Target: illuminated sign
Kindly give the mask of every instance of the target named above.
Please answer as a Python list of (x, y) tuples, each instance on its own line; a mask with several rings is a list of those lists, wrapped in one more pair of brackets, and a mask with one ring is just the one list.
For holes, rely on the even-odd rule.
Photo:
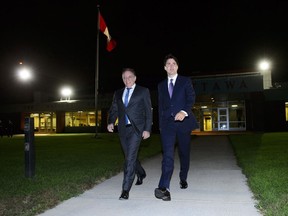
[(192, 79), (194, 89), (195, 89), (196, 94), (215, 93), (222, 93), (233, 92), (237, 93), (242, 92), (252, 92), (263, 91), (263, 76), (259, 75), (251, 75), (249, 76), (240, 76), (220, 77), (198, 78)]

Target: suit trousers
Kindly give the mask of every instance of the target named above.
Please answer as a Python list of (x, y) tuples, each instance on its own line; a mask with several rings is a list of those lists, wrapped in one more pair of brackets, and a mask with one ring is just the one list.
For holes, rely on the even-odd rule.
[(135, 177), (135, 174), (140, 175), (146, 174), (145, 173), (145, 171), (141, 165), (139, 160), (137, 158), (140, 145), (142, 138), (137, 134), (132, 126), (126, 128), (126, 133), (120, 137), (120, 140), (123, 152), (125, 157), (124, 168), (124, 176), (122, 186), (122, 190), (129, 191), (130, 191), (131, 188)]
[(188, 174), (190, 163), (190, 152), (191, 136), (191, 132), (181, 128), (181, 122), (175, 122), (172, 118), (166, 126), (165, 124), (165, 128), (161, 128), (160, 134), (161, 132), (162, 148), (163, 153), (162, 166), (162, 172), (160, 180), (158, 186), (165, 188), (170, 188), (170, 180), (171, 180), (174, 168), (174, 159), (176, 143), (178, 144), (178, 151), (180, 162), (180, 171), (179, 176), (180, 180), (186, 180)]

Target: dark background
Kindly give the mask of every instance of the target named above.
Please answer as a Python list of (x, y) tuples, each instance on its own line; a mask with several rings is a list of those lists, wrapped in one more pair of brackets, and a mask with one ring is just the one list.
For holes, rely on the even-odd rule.
[[(55, 98), (59, 97), (59, 90), (62, 85), (69, 85), (74, 88), (75, 99), (79, 95), (94, 95), (95, 85), (97, 25), (97, 7), (99, 3), (101, 13), (109, 29), (110, 34), (117, 42), (116, 48), (110, 52), (106, 52), (106, 37), (100, 32), (99, 37), (99, 93), (110, 93), (123, 86), (121, 78), (121, 70), (125, 67), (133, 67), (137, 73), (137, 83), (155, 90), (159, 81), (167, 76), (163, 68), (163, 59), (166, 54), (171, 53), (178, 57), (180, 64), (179, 73), (188, 76), (239, 70), (256, 71), (258, 61), (263, 58), (269, 59), (272, 63), (273, 82), (278, 81), (288, 81), (287, 69), (288, 45), (288, 30), (287, 26), (288, 10), (288, 1), (183, 1), (158, 0), (150, 1), (122, 0), (104, 1), (79, 0), (61, 1), (55, 0), (45, 1), (17, 1), (6, 1), (1, 3), (0, 12), (1, 35), (0, 40), (0, 95), (1, 103), (24, 102), (30, 99), (33, 91), (42, 91), (51, 93)], [(20, 61), (26, 66), (30, 67), (34, 74), (34, 79), (27, 83), (20, 82), (15, 75)]]

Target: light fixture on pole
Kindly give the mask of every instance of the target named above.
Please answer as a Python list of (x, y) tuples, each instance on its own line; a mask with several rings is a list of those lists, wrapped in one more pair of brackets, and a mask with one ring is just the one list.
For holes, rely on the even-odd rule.
[(27, 81), (32, 79), (32, 74), (30, 69), (26, 68), (22, 67), (24, 68), (22, 68), (18, 70), (18, 77), (23, 81)]
[(62, 96), (60, 100), (63, 101), (63, 100), (68, 101), (70, 101), (70, 98), (72, 94), (72, 89), (69, 87), (63, 87), (61, 90), (61, 96)]
[(258, 65), (258, 70), (259, 68), (260, 72), (263, 76), (263, 89), (270, 89), (272, 87), (272, 83), (271, 68), (271, 62), (267, 60), (264, 60), (260, 61)]

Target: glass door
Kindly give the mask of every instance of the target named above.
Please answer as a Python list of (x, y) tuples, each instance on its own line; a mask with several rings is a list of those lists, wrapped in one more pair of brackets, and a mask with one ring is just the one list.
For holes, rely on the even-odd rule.
[(229, 117), (228, 108), (218, 108), (218, 131), (225, 130), (229, 130)]
[(211, 112), (204, 112), (203, 121), (203, 130), (206, 131), (212, 131), (212, 123)]

